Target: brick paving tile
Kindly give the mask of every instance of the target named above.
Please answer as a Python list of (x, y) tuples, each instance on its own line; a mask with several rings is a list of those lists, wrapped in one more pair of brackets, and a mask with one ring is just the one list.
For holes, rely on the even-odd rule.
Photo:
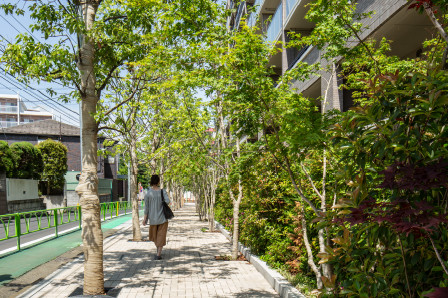
[[(105, 239), (104, 248), (104, 267), (105, 285), (111, 296), (123, 298), (134, 297), (157, 297), (161, 298), (188, 297), (279, 297), (262, 276), (252, 265), (244, 261), (216, 261), (214, 256), (230, 254), (231, 246), (227, 239), (220, 233), (203, 233), (200, 228), (207, 228), (207, 223), (199, 221), (193, 205), (187, 205), (182, 209), (175, 212), (175, 218), (169, 222), (167, 244), (162, 253), (163, 259), (157, 261), (153, 260), (155, 253), (154, 242), (133, 242), (128, 240), (132, 238), (131, 220), (116, 228), (118, 232), (111, 237)], [(67, 264), (46, 279), (37, 284), (19, 297), (66, 297), (76, 294), (81, 294), (83, 283), (83, 257)], [(142, 232), (145, 238), (148, 233), (148, 227), (143, 227)]]

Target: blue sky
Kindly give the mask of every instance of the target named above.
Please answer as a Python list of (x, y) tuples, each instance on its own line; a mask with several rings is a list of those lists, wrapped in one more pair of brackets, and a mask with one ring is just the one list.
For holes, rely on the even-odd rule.
[[(48, 87), (52, 87), (57, 93), (62, 94), (72, 91), (57, 84), (41, 83), (42, 84), (30, 83), (28, 87), (20, 83), (12, 76), (5, 73), (4, 69), (4, 65), (0, 65), (0, 94), (15, 94), (19, 93), (27, 107), (30, 108), (38, 106), (47, 111), (52, 113), (56, 116), (57, 120), (61, 119), (62, 122), (74, 125), (79, 126), (79, 105), (75, 101), (66, 104), (61, 102), (56, 103), (50, 99), (57, 101), (58, 96), (50, 97), (45, 91)], [(30, 32), (29, 26), (33, 20), (26, 16), (17, 16), (5, 15), (3, 11), (0, 11), (0, 37), (2, 46), (6, 45), (7, 41), (12, 42), (19, 33), (28, 33), (27, 28)], [(27, 5), (24, 0), (10, 1), (22, 5)], [(38, 39), (41, 38), (37, 32), (32, 32), (33, 36)]]
[[(69, 124), (79, 126), (79, 104), (75, 101), (68, 103), (57, 102), (58, 95), (51, 97), (44, 91), (50, 87), (59, 94), (69, 93), (72, 90), (69, 88), (65, 88), (55, 83), (31, 83), (27, 86), (18, 82), (15, 78), (4, 71), (4, 65), (0, 65), (0, 94), (15, 94), (19, 93), (22, 99), (28, 108), (32, 108), (38, 106), (44, 110), (53, 113), (56, 117), (56, 119)], [(0, 11), (0, 44), (2, 48), (10, 42), (15, 41), (16, 36), (20, 33), (25, 33), (32, 34), (35, 39), (42, 39), (38, 32), (31, 32), (29, 27), (33, 20), (28, 16), (5, 15), (3, 11)], [(13, 3), (17, 3), (20, 6), (24, 7), (30, 3), (25, 0), (8, 0)], [(198, 90), (196, 95), (202, 98), (206, 98), (205, 94), (202, 90)], [(76, 40), (75, 35), (70, 39)]]

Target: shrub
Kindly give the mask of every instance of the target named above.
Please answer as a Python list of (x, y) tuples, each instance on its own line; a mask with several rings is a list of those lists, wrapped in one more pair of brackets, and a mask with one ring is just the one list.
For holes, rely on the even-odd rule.
[(0, 141), (0, 172), (6, 172), (6, 175), (9, 179), (12, 175), (15, 167), (16, 162), (14, 158), (13, 154), (7, 142), (5, 141)]
[(43, 168), (43, 163), (42, 156), (39, 150), (29, 142), (16, 142), (18, 143), (13, 143), (10, 147), (15, 160), (17, 162), (15, 167), (11, 178), (24, 179), (40, 179)]
[(42, 175), (42, 180), (47, 181), (47, 188), (46, 192), (48, 196), (48, 194), (57, 192), (58, 194), (62, 190), (65, 182), (64, 176), (67, 171), (67, 147), (61, 143), (50, 139), (47, 139), (46, 141), (39, 143), (36, 147), (40, 150), (44, 164)]

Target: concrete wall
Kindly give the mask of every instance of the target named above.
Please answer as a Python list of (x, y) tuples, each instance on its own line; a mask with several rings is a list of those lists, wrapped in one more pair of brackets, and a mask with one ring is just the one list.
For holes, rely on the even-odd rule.
[(39, 198), (35, 198), (37, 199), (18, 200), (12, 201), (8, 201), (8, 212), (9, 214), (13, 213), (24, 212), (39, 210), (45, 210), (46, 208), (45, 204), (43, 203), (43, 199)]
[(0, 215), (9, 213), (8, 212), (8, 208), (6, 190), (6, 174), (3, 172), (1, 172), (0, 175)]
[(30, 200), (37, 199), (39, 198), (38, 191), (38, 180), (24, 179), (13, 179), (7, 178), (6, 181), (7, 197), (7, 201)]
[(64, 197), (64, 195), (51, 195), (49, 196), (45, 196), (43, 199), (43, 201), (46, 205), (46, 209), (49, 209), (62, 208), (67, 206), (66, 201), (66, 200)]
[(77, 193), (73, 190), (67, 190), (66, 193), (66, 198), (65, 196), (66, 201), (66, 205), (67, 207), (72, 206), (77, 206), (79, 203), (79, 197)]
[[(120, 180), (116, 180), (110, 179), (104, 179), (100, 178), (98, 182), (99, 182), (98, 189), (99, 198), (101, 203), (106, 202), (117, 201), (119, 197), (119, 184), (124, 183)], [(75, 206), (79, 204), (79, 197), (75, 190), (78, 183), (75, 176), (81, 172), (76, 171), (66, 172), (65, 178), (66, 180), (66, 189), (65, 198), (66, 206)]]

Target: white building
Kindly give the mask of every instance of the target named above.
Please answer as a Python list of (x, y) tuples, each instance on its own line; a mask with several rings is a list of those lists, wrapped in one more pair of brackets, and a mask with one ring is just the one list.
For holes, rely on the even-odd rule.
[(53, 119), (54, 115), (51, 113), (44, 111), (39, 108), (28, 109), (25, 104), (21, 99), (19, 95), (0, 94), (0, 129), (10, 127), (16, 126), (20, 124), (28, 123), (42, 120)]

